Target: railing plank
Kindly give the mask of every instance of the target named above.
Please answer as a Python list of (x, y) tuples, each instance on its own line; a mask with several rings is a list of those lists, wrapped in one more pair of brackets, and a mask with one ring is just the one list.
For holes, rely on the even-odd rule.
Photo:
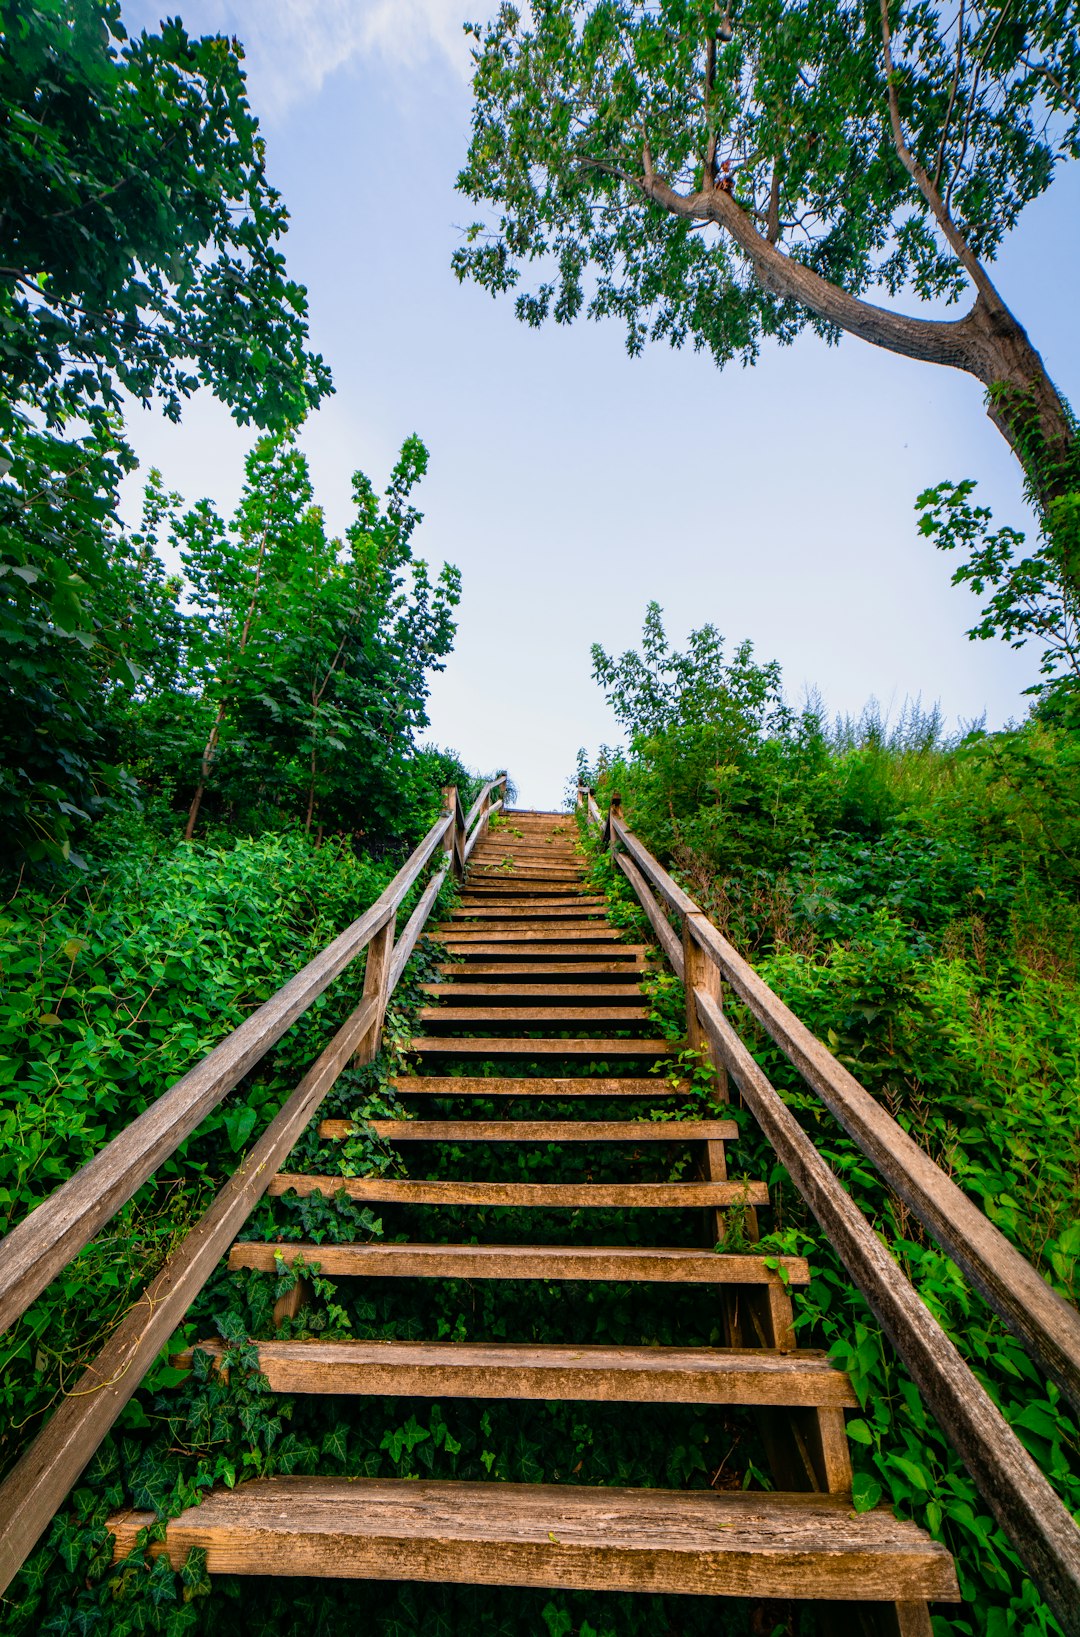
[(700, 987), (694, 991), (698, 1017), (721, 1066), (730, 1073), (758, 1123), (912, 1375), (930, 1409), (970, 1471), (983, 1496), (1070, 1637), (1080, 1633), (1080, 1531), (1046, 1479), (817, 1150), (709, 994)]
[(362, 1002), (307, 1073), (199, 1222), (189, 1233), (36, 1438), (0, 1488), (0, 1593), (6, 1588), (69, 1491), (261, 1197), (341, 1071), (377, 1017), (378, 1001), (370, 998)]
[(390, 968), (389, 989), (391, 993), (395, 989), (410, 956), (430, 915), (431, 910), (446, 879), (448, 871), (444, 865), (429, 882), (394, 947)]
[(624, 854), (618, 854), (617, 863), (632, 885), (667, 957), (680, 978), (684, 976), (684, 960), (682, 947), (678, 936), (665, 917), (662, 909), (633, 860)]
[(14, 1228), (0, 1245), (0, 1333), (9, 1328), (51, 1281), (221, 1101), (385, 925), (442, 840), (451, 818), (442, 815), (377, 901), (204, 1058)]
[(611, 828), (616, 838), (625, 847), (639, 867), (675, 911), (681, 915), (701, 913), (699, 905), (680, 887), (636, 837), (629, 831), (621, 818), (613, 814), (610, 820)]
[(503, 809), (504, 803), (500, 798), (489, 805), (482, 814), (479, 821), (465, 845), (463, 855), (466, 865), (475, 847), (487, 831), (490, 819)]

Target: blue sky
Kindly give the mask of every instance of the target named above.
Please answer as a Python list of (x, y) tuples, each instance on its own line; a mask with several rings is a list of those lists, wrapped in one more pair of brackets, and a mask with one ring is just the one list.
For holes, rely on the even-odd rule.
[[(485, 770), (508, 766), (525, 805), (559, 805), (577, 750), (619, 737), (589, 668), (592, 641), (617, 652), (636, 643), (648, 599), (660, 601), (676, 643), (705, 621), (782, 663), (789, 698), (817, 685), (831, 711), (857, 711), (871, 694), (896, 710), (907, 695), (939, 702), (952, 722), (985, 716), (992, 727), (1021, 714), (1038, 657), (965, 638), (977, 604), (949, 585), (950, 563), (917, 535), (913, 502), (921, 488), (946, 478), (975, 477), (999, 521), (1026, 524), (1017, 466), (983, 411), (978, 384), (954, 372), (901, 360), (851, 339), (832, 349), (808, 336), (790, 349), (766, 348), (756, 368), (719, 371), (704, 356), (657, 347), (629, 361), (618, 324), (528, 330), (514, 319), (512, 304), (455, 282), (449, 258), (474, 210), (453, 188), (467, 145), (470, 99), (459, 0), (169, 0), (191, 30), (232, 32), (246, 42), (252, 101), (264, 127), (270, 174), (293, 214), (285, 249), (292, 275), (309, 286), (313, 343), (330, 361), (338, 392), (303, 432), (319, 495), (334, 529), (347, 522), (350, 472), (359, 465), (381, 484), (404, 437), (416, 430), (431, 449), (431, 470), (420, 491), (422, 555), (461, 567), (465, 588), (456, 649), (432, 690), (430, 736)], [(1080, 166), (1029, 211), (998, 262), (996, 278), (1067, 397), (1080, 399), (1080, 347), (1070, 269), (1080, 248)], [(249, 439), (210, 398), (196, 399), (180, 427), (137, 413), (131, 427), (136, 451), (191, 501), (208, 494), (226, 508), (236, 500)], [(155, 25), (162, 8), (127, 0), (128, 26)]]

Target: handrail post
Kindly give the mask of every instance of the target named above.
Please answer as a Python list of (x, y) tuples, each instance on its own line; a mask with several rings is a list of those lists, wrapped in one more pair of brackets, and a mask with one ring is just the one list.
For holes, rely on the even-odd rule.
[[(721, 973), (711, 955), (693, 935), (695, 924), (708, 922), (704, 913), (687, 914), (683, 918), (682, 944), (684, 959), (684, 981), (686, 1004), (687, 1043), (690, 1048), (710, 1058), (708, 1037), (702, 1027), (698, 1015), (695, 990), (702, 989), (713, 1000), (719, 1010), (723, 1010), (722, 982)], [(715, 1063), (718, 1096), (725, 1102), (730, 1099), (727, 1070), (720, 1062)]]
[(461, 806), (456, 785), (442, 787), (444, 811), (452, 815), (453, 822), (448, 830), (444, 847), (447, 857), (447, 862), (456, 880), (461, 880), (464, 872), (462, 821)]
[(389, 982), (396, 925), (396, 912), (391, 911), (385, 924), (373, 937), (367, 948), (363, 994), (363, 1001), (375, 1001), (375, 1011), (369, 1025), (358, 1043), (352, 1059), (353, 1065), (358, 1066), (371, 1061), (379, 1050), (390, 989)]
[(587, 800), (589, 792), (589, 787), (580, 782), (577, 784), (575, 807), (579, 812), (584, 805), (587, 812)]
[(609, 805), (607, 825), (607, 836), (612, 862), (614, 863), (617, 851), (617, 840), (615, 832), (615, 823), (623, 821), (621, 795), (617, 793), (612, 793)]

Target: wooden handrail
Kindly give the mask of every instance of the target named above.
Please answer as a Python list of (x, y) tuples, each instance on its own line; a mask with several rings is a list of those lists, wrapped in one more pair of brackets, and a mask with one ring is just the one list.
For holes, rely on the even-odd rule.
[[(996, 1516), (1068, 1633), (1080, 1632), (1080, 1532), (1038, 1468), (891, 1258), (728, 1022), (708, 985), (695, 985), (688, 1004), (703, 1031), (718, 1072), (731, 1073), (766, 1134), (915, 1379)], [(1075, 1402), (1080, 1401), (1080, 1313), (1050, 1289), (1028, 1262), (761, 979), (626, 826), (614, 802), (602, 840), (627, 848), (615, 857), (642, 904), (673, 967), (683, 976), (688, 960), (649, 883), (683, 919), (688, 950), (700, 949), (854, 1140), (1040, 1364)]]
[[(1080, 1408), (1080, 1313), (1049, 1286), (1034, 1267), (784, 1003), (722, 935), (621, 821), (615, 820), (612, 829), (640, 868), (636, 880), (620, 856), (619, 862), (641, 900), (641, 874), (647, 874), (674, 910), (692, 918), (692, 932), (748, 1009), (901, 1198), (1073, 1404)], [(683, 952), (674, 953), (661, 930), (657, 933), (681, 977)], [(668, 925), (654, 900), (656, 919)]]
[[(377, 1053), (386, 1006), (450, 870), (449, 861), (428, 883), (395, 945), (394, 926), (398, 907), (446, 838), (460, 854), (461, 805), (454, 789), (447, 808), (373, 906), (86, 1165), (22, 1222), (0, 1247), (8, 1277), (2, 1291), (12, 1310), (11, 1323), (176, 1146), (363, 949), (370, 946), (361, 1001), (200, 1218), (0, 1486), (0, 1592), (6, 1589), (59, 1506), (262, 1195), (348, 1061), (367, 1062)], [(95, 1200), (92, 1185), (109, 1189), (104, 1200)], [(485, 787), (482, 797), (507, 779), (503, 775)], [(147, 1115), (159, 1115), (148, 1137)]]

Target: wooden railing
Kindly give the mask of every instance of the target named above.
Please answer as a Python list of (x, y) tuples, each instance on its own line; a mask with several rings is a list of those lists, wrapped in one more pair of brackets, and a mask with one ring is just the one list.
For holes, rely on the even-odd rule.
[[(27, 1307), (344, 970), (366, 949), (363, 991), (359, 1003), (189, 1233), (0, 1486), (0, 1593), (5, 1589), (254, 1208), (346, 1064), (371, 1061), (379, 1048), (387, 1004), (448, 874), (461, 875), (467, 857), (502, 802), (507, 777), (501, 775), (486, 785), (466, 818), (454, 788), (445, 789), (443, 813), (384, 892), (368, 910), (26, 1218), (0, 1243), (0, 1332), (15, 1324)], [(396, 918), (402, 902), (440, 851), (442, 860), (395, 943)]]
[[(603, 826), (602, 841), (633, 887), (665, 953), (686, 987), (688, 1044), (709, 1055), (725, 1088), (728, 1074), (913, 1377), (931, 1411), (971, 1473), (985, 1501), (1067, 1633), (1080, 1633), (1080, 1530), (1043, 1474), (743, 1043), (723, 1011), (722, 986), (726, 982), (878, 1170), (1026, 1347), (1030, 1355), (1076, 1404), (1080, 1404), (1080, 1312), (1053, 1292), (1034, 1268), (761, 979), (627, 827), (616, 795), (604, 821), (588, 788), (579, 787), (577, 804), (591, 827)], [(669, 921), (664, 904), (681, 919), (681, 937)]]

